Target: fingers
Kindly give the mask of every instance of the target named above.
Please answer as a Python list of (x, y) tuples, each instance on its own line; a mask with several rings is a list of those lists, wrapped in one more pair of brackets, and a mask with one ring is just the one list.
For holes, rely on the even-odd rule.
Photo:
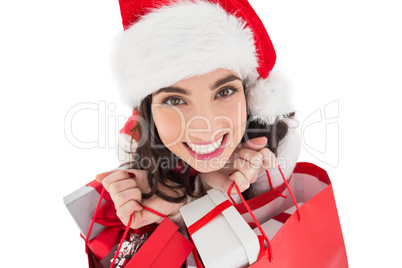
[(109, 192), (110, 192), (109, 188), (112, 184), (117, 182), (119, 181), (130, 180), (134, 181), (133, 178), (135, 175), (122, 170), (118, 170), (113, 172), (107, 176), (103, 178), (101, 182), (102, 182), (103, 187)]
[(109, 175), (117, 171), (113, 170), (111, 171), (106, 172), (96, 175), (96, 181), (99, 181), (97, 182), (102, 183), (103, 179)]
[[(162, 215), (171, 216), (176, 215), (179, 211), (180, 207), (184, 205), (186, 202), (178, 203), (174, 203), (166, 201), (156, 196), (154, 196), (146, 200), (144, 200), (143, 205), (152, 209), (162, 214)], [(134, 229), (156, 222), (163, 218), (155, 214), (144, 209), (138, 212), (134, 212), (134, 218), (132, 223), (130, 227)]]
[(98, 175), (97, 180), (101, 182), (105, 189), (108, 191), (116, 209), (116, 213), (120, 220), (127, 226), (131, 215), (133, 215), (133, 220), (130, 227), (136, 229), (155, 222), (161, 219), (161, 217), (142, 208), (145, 206), (153, 209), (164, 215), (174, 215), (178, 213), (180, 207), (185, 203), (171, 203), (160, 198), (155, 195), (148, 199), (143, 201), (141, 206), (142, 198), (142, 192), (144, 191), (148, 192), (149, 187), (147, 183), (147, 174), (145, 171), (137, 170), (119, 170), (115, 171), (107, 172)]
[(219, 171), (207, 173), (200, 173), (200, 177), (204, 190), (208, 190), (212, 188), (214, 188), (226, 192), (232, 183), (233, 181), (229, 180), (229, 176), (232, 171), (228, 172), (224, 172), (220, 169)]
[(242, 143), (240, 147), (236, 150), (237, 156), (249, 162), (251, 162), (253, 167), (258, 167), (262, 168), (267, 169), (273, 168), (277, 166), (277, 160), (274, 154), (267, 148), (264, 147), (267, 145), (268, 139), (265, 137), (257, 137), (259, 138), (254, 138)]
[(244, 160), (250, 163), (252, 168), (266, 169), (270, 169), (274, 168), (278, 166), (278, 161), (275, 155), (267, 148), (263, 148), (257, 151), (249, 149), (241, 149), (238, 153), (239, 158)]
[[(120, 219), (123, 224), (127, 226), (131, 215), (134, 213), (134, 217), (138, 211), (137, 212), (135, 211), (137, 206), (139, 205), (138, 203), (132, 200), (125, 203), (125, 204), (117, 209), (116, 208), (116, 213), (117, 215)], [(138, 226), (137, 228), (139, 228)], [(142, 207), (141, 208), (142, 210)]]
[(143, 209), (141, 204), (142, 198), (142, 194), (139, 188), (137, 188), (134, 180), (130, 179), (131, 180), (125, 180), (116, 182), (110, 185), (109, 192), (116, 209), (117, 216), (121, 219), (123, 223), (127, 224), (129, 218), (132, 213), (136, 211), (140, 211)]
[(135, 180), (133, 179), (127, 179), (123, 180), (120, 180), (110, 184), (108, 187), (108, 192), (113, 196), (121, 192), (128, 190), (132, 188), (136, 188), (137, 186), (137, 184)]
[(264, 148), (258, 151), (261, 153), (262, 157), (262, 164), (261, 168), (265, 170), (268, 169), (272, 169), (277, 167), (279, 163), (278, 160), (272, 151), (271, 152), (268, 148)]
[[(134, 212), (132, 223), (130, 226), (130, 228), (135, 229), (141, 228), (142, 227), (156, 222), (161, 219), (161, 217), (156, 215), (155, 214), (143, 209), (142, 211), (138, 212)], [(127, 223), (124, 224), (127, 225)]]
[[(245, 191), (246, 190), (250, 187), (250, 182), (248, 178), (241, 172), (240, 171), (236, 171), (230, 175), (229, 178), (231, 181), (227, 188), (227, 190), (234, 181), (240, 191), (241, 192)], [(230, 194), (236, 194), (237, 192), (234, 186), (231, 190)]]
[(246, 166), (248, 167), (246, 168), (253, 168), (258, 169), (262, 167), (263, 163), (263, 159), (264, 155), (260, 151), (256, 151), (248, 149), (241, 149), (238, 154), (239, 158), (237, 159), (240, 159), (250, 164)]
[(141, 191), (137, 188), (133, 188), (123, 191), (111, 196), (114, 203), (117, 211), (122, 213), (122, 217), (125, 214), (130, 214), (135, 211), (139, 211), (142, 210), (142, 206), (140, 205), (141, 201)]
[[(135, 212), (141, 211), (143, 209), (141, 205), (142, 198), (142, 194), (141, 190), (138, 186), (136, 180), (133, 178), (137, 177), (133, 173), (121, 170), (116, 171), (104, 173), (97, 176), (97, 180), (101, 180), (103, 187), (108, 191), (113, 202), (116, 210), (117, 215), (123, 223), (127, 226), (130, 216)], [(105, 177), (104, 174), (109, 174)]]
[[(254, 183), (257, 179), (261, 164), (258, 166), (253, 166), (250, 161), (249, 163), (248, 161), (241, 158), (238, 158), (234, 163), (234, 167), (236, 171), (229, 175), (229, 179), (231, 182), (235, 182), (241, 192), (242, 192), (249, 188), (250, 184)], [(259, 158), (259, 161), (262, 162), (262, 156), (258, 152), (254, 152), (258, 154), (256, 154), (255, 158)], [(234, 187), (231, 191), (231, 195), (232, 194), (236, 193), (236, 189)]]
[(252, 150), (258, 150), (264, 148), (265, 145), (267, 144), (268, 140), (266, 137), (257, 137), (259, 138), (254, 138), (247, 141), (241, 144), (241, 148), (244, 148)]
[[(236, 171), (229, 175), (229, 181), (235, 182), (241, 192), (242, 192), (249, 188), (251, 184), (255, 182), (258, 178), (258, 174), (263, 170), (270, 169), (276, 167), (278, 164), (277, 160), (274, 154), (267, 148), (263, 148), (259, 150), (254, 150), (246, 148), (242, 148), (238, 153), (238, 158), (234, 162), (234, 168)], [(235, 189), (232, 189), (231, 194), (237, 193)]]
[(150, 188), (148, 184), (148, 176), (147, 171), (143, 170), (132, 169), (126, 170), (135, 177), (135, 180), (137, 184), (137, 187), (142, 191), (140, 192), (146, 193), (150, 191)]

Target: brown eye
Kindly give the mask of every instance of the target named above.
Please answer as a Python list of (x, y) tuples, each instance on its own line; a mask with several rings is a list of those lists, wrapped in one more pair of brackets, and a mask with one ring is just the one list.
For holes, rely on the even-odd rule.
[(174, 106), (179, 105), (184, 103), (184, 101), (183, 101), (179, 98), (175, 97), (171, 97), (166, 99), (162, 102), (168, 105)]
[(225, 96), (229, 95), (229, 89), (224, 89), (219, 92), (220, 96)]
[(235, 91), (236, 93), (236, 90), (232, 88), (225, 88), (221, 90), (220, 90), (217, 95), (217, 96), (222, 97), (226, 97), (234, 93)]

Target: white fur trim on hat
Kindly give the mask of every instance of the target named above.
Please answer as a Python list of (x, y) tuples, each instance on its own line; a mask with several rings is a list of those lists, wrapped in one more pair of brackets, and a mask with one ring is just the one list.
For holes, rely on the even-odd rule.
[(197, 75), (209, 73), (219, 68), (228, 69), (239, 75), (241, 79), (246, 78), (251, 84), (259, 77), (256, 68), (258, 67), (256, 51), (252, 32), (241, 19), (229, 14), (219, 5), (201, 1), (187, 1), (157, 9), (144, 16), (140, 21), (134, 24), (128, 29), (117, 36), (112, 50), (111, 61), (112, 71), (117, 81), (121, 99), (132, 108), (136, 108), (145, 97), (161, 88), (169, 86), (183, 79)]
[(220, 6), (206, 1), (196, 1), (179, 1), (178, 3), (153, 10), (116, 37), (112, 51), (111, 60), (112, 71), (117, 81), (121, 99), (132, 109), (137, 108), (142, 100), (148, 95), (162, 88), (167, 87), (185, 78), (208, 73), (220, 68), (230, 70), (246, 81), (248, 107), (252, 117), (272, 125), (278, 117), (294, 111), (290, 103), (292, 92), (291, 88), (285, 76), (276, 71), (270, 73), (266, 79), (259, 78), (258, 69), (258, 58), (252, 31), (242, 19), (228, 13)]

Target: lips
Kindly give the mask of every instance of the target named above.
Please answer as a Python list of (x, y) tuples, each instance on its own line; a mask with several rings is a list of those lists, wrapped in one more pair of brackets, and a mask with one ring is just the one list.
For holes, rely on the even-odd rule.
[(189, 148), (194, 152), (198, 154), (206, 154), (214, 152), (221, 144), (224, 137), (223, 135), (221, 138), (212, 143), (206, 144), (202, 144), (186, 143)]
[(228, 138), (227, 139), (228, 135), (227, 133), (213, 143), (203, 144), (198, 144), (186, 142), (182, 143), (186, 146), (185, 147), (193, 157), (199, 160), (205, 160), (213, 158), (219, 156), (223, 151), (227, 142)]

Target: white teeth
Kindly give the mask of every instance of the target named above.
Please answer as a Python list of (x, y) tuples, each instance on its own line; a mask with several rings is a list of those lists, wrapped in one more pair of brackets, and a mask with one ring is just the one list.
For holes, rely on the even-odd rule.
[(211, 153), (217, 149), (221, 144), (223, 139), (223, 135), (221, 138), (213, 143), (204, 145), (202, 145), (187, 143), (187, 144), (191, 150), (198, 154), (206, 154)]

